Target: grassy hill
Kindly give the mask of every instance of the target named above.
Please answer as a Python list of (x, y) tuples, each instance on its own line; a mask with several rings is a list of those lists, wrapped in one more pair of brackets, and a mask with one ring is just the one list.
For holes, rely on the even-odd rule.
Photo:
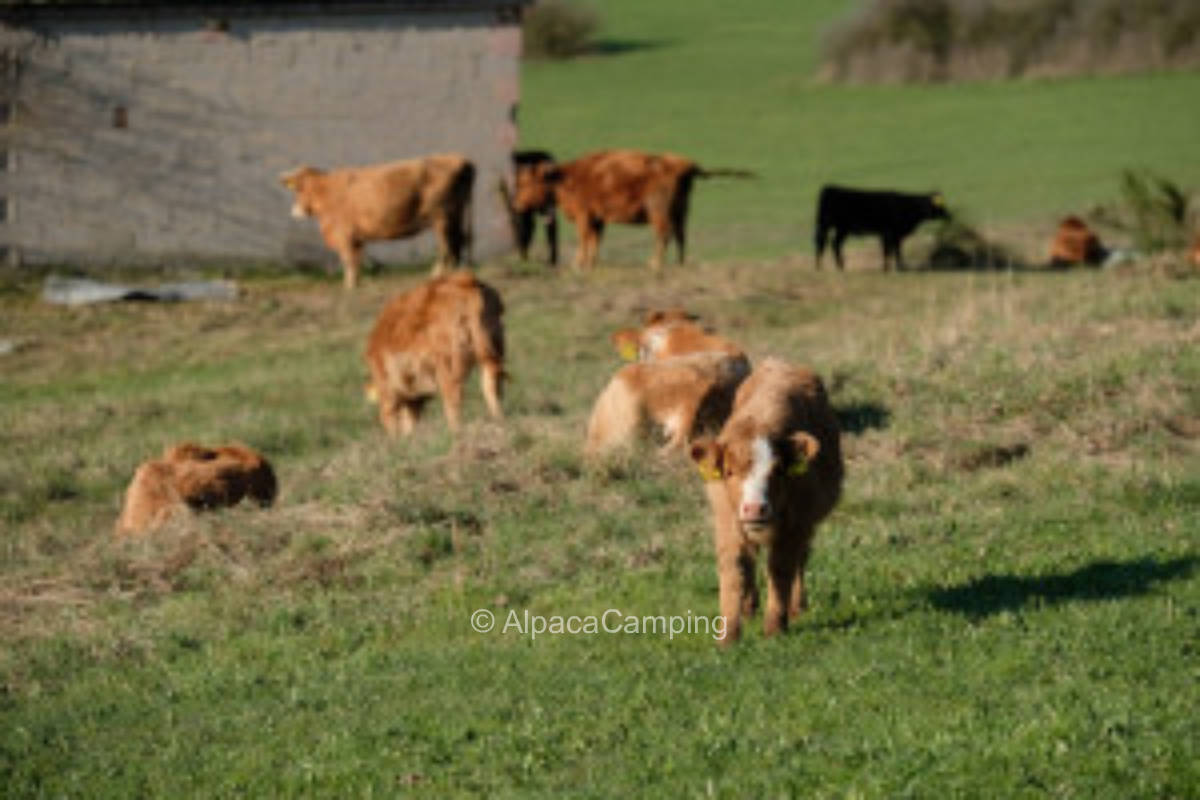
[[(612, 145), (669, 150), (689, 154), (705, 164), (744, 166), (761, 172), (761, 181), (706, 181), (695, 192), (692, 229), (697, 257), (770, 256), (810, 249), (816, 191), (827, 181), (919, 191), (938, 189), (971, 220), (1041, 258), (1046, 237), (1062, 214), (1081, 212), (1116, 195), (1119, 172), (1128, 167), (1152, 169), (1195, 191), (1200, 188), (1200, 166), (1189, 154), (1200, 137), (1200, 117), (1192, 100), (1200, 91), (1200, 73), (1145, 75), (1120, 78), (892, 87), (846, 87), (817, 83), (817, 38), (850, 4), (828, 0), (790, 4), (752, 0), (734, 5), (708, 0), (657, 3), (611, 0), (600, 5), (606, 25), (600, 36), (611, 52), (564, 62), (532, 62), (525, 65), (520, 115), (522, 144), (569, 157)], [(645, 242), (615, 231), (617, 252), (644, 259)]]
[[(1079, 197), (1099, 200), (1131, 151), (1182, 179), (1197, 120), (1173, 108), (1197, 76), (927, 89), (844, 89), (811, 86), (812, 34), (841, 4), (613, 3), (604, 4), (609, 53), (565, 64), (529, 66), (522, 126), (527, 142), (569, 153), (608, 143), (671, 148), (764, 173), (759, 183), (702, 185), (696, 198), (697, 262), (650, 276), (646, 230), (620, 231), (587, 278), (498, 259), (478, 271), (504, 295), (513, 376), (503, 425), (486, 421), (478, 391), (469, 386), (465, 432), (451, 439), (435, 406), (412, 440), (388, 442), (362, 398), (364, 338), (385, 299), (423, 278), (424, 269), (375, 275), (348, 297), (335, 282), (299, 277), (249, 280), (237, 303), (54, 308), (39, 302), (34, 285), (8, 285), (0, 295), (0, 412), (0, 796), (439, 796), (1190, 797), (1200, 792), (1200, 728), (1195, 709), (1200, 616), (1200, 284), (1149, 261), (1103, 271), (882, 274), (872, 269), (814, 272), (806, 253), (810, 197), (825, 177), (921, 187), (929, 181), (1018, 230)], [(589, 406), (618, 363), (606, 335), (664, 305), (686, 305), (759, 358), (772, 353), (815, 366), (826, 378), (845, 431), (846, 497), (817, 536), (810, 574), (811, 611), (789, 634), (767, 641), (755, 619), (739, 647), (721, 654), (699, 622), (718, 610), (710, 522), (696, 471), (648, 449), (590, 464), (580, 453)], [(177, 522), (149, 541), (120, 545), (109, 536), (124, 488), (139, 460), (178, 440), (244, 441), (267, 452), (281, 477), (280, 503), (270, 511), (240, 508)], [(533, 623), (574, 616), (623, 630), (535, 635)], [(679, 633), (650, 630), (661, 615), (691, 626)], [(480, 608), (495, 618), (491, 633), (471, 629)]]

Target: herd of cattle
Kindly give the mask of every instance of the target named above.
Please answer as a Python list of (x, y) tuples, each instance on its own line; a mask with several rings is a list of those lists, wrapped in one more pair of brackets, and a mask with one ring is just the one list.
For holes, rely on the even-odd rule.
[[(816, 526), (834, 508), (841, 491), (843, 468), (838, 424), (821, 380), (811, 371), (771, 357), (753, 366), (742, 347), (706, 328), (682, 309), (652, 312), (639, 328), (619, 330), (611, 336), (618, 353), (633, 361), (618, 369), (596, 399), (587, 427), (584, 450), (593, 456), (648, 438), (661, 438), (664, 457), (684, 451), (703, 475), (714, 524), (721, 612), (727, 622), (722, 644), (740, 637), (742, 615), (758, 611), (755, 559), (759, 548), (768, 548), (765, 629), (769, 635), (782, 630), (805, 608), (804, 571)], [(459, 429), (463, 385), (477, 365), (488, 411), (499, 420), (505, 371), (504, 306), (498, 292), (467, 270), (453, 270), (397, 295), (383, 308), (366, 342), (367, 396), (377, 404), (381, 424), (392, 437), (411, 434), (427, 401), (440, 394), (449, 428)], [(187, 512), (234, 505), (247, 497), (267, 507), (276, 499), (276, 476), (265, 457), (242, 445), (210, 447), (185, 442), (140, 465), (128, 487), (116, 528), (117, 536), (140, 536)]]
[[(703, 476), (714, 527), (725, 644), (740, 637), (742, 614), (758, 611), (755, 559), (760, 548), (767, 549), (766, 634), (783, 630), (806, 606), (804, 573), (816, 527), (838, 503), (844, 472), (838, 424), (820, 377), (808, 369), (771, 357), (753, 365), (742, 347), (709, 329), (681, 308), (651, 312), (640, 327), (615, 331), (611, 343), (629, 363), (616, 370), (595, 401), (585, 430), (584, 451), (592, 457), (649, 437), (659, 439), (664, 458), (683, 451)], [(281, 176), (294, 195), (294, 215), (316, 217), (326, 244), (340, 256), (348, 289), (357, 282), (364, 243), (434, 230), (440, 246), (432, 278), (396, 296), (382, 310), (366, 342), (367, 397), (377, 404), (380, 422), (390, 436), (406, 436), (413, 431), (428, 400), (440, 395), (449, 428), (459, 429), (463, 384), (477, 365), (488, 412), (501, 420), (505, 365), (504, 306), (498, 291), (459, 268), (468, 252), (474, 167), (463, 156), (441, 155), (383, 165), (326, 171), (304, 166)], [(742, 170), (707, 170), (679, 155), (601, 151), (561, 165), (541, 151), (517, 155), (514, 188), (503, 187), (519, 248), (526, 254), (539, 216), (546, 224), (551, 261), (557, 256), (556, 212), (560, 208), (579, 229), (578, 267), (591, 269), (605, 223), (650, 223), (657, 239), (651, 264), (658, 268), (672, 239), (683, 261), (689, 193), (696, 177), (750, 175)], [(119, 536), (141, 536), (183, 512), (235, 505), (247, 496), (265, 507), (276, 499), (276, 476), (265, 457), (242, 445), (210, 447), (183, 442), (139, 466), (128, 488), (116, 529)], [(941, 195), (865, 191), (827, 185), (819, 196), (816, 236), (818, 262), (830, 233), (836, 263), (842, 268), (842, 243), (849, 234), (874, 233), (882, 240), (884, 260), (903, 268), (900, 244), (922, 221), (948, 216)], [(1062, 223), (1051, 252), (1053, 260), (1088, 263), (1103, 258), (1103, 247), (1083, 222), (1070, 217)]]
[[(721, 176), (751, 178), (755, 174), (743, 169), (708, 169), (678, 154), (604, 149), (561, 164), (547, 151), (533, 150), (513, 154), (513, 185), (501, 181), (500, 194), (512, 226), (513, 239), (522, 257), (527, 258), (539, 218), (544, 223), (550, 264), (558, 262), (557, 214), (560, 210), (575, 225), (578, 243), (573, 265), (579, 269), (593, 269), (603, 231), (609, 223), (648, 224), (656, 236), (650, 267), (660, 269), (671, 241), (681, 264), (685, 258), (688, 209), (695, 179)], [(347, 289), (357, 285), (364, 247), (368, 242), (404, 238), (432, 229), (438, 244), (434, 275), (470, 260), (472, 205), (476, 170), (470, 160), (459, 154), (441, 154), (383, 164), (327, 170), (304, 165), (281, 175), (281, 182), (294, 194), (293, 217), (315, 217), (326, 245), (340, 258)], [(815, 224), (816, 266), (830, 238), (837, 267), (844, 268), (842, 246), (848, 235), (877, 235), (882, 243), (884, 270), (894, 264), (903, 269), (902, 243), (922, 222), (950, 218), (941, 193), (920, 194), (867, 190), (828, 185), (819, 191)], [(1079, 217), (1064, 218), (1049, 250), (1051, 265), (1100, 264), (1108, 254), (1094, 234)]]

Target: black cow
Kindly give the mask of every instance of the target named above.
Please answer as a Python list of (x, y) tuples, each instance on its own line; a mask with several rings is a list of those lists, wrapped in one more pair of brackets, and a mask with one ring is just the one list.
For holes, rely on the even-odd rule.
[(838, 268), (843, 270), (842, 244), (849, 234), (878, 234), (881, 238), (885, 270), (889, 269), (889, 257), (894, 256), (898, 268), (904, 268), (901, 250), (902, 240), (913, 232), (920, 223), (926, 220), (949, 218), (941, 194), (911, 194), (888, 191), (867, 191), (827, 185), (820, 192), (818, 206), (815, 237), (816, 249), (816, 264), (818, 269), (828, 233), (833, 230), (832, 248)]
[[(510, 208), (514, 237), (521, 258), (527, 261), (530, 246), (534, 237), (537, 217), (541, 217), (545, 227), (548, 250), (548, 263), (556, 266), (558, 259), (557, 212), (553, 193), (541, 207), (519, 211), (512, 208), (510, 199), (506, 198), (506, 203)], [(513, 151), (512, 158), (513, 166), (519, 186), (522, 171), (535, 169), (539, 165), (545, 163), (554, 164), (554, 158), (549, 152), (542, 150)]]

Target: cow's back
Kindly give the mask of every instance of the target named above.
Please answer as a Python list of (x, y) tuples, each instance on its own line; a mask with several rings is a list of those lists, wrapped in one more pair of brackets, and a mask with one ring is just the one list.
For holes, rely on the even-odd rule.
[(657, 203), (666, 209), (680, 191), (685, 181), (689, 181), (698, 168), (694, 161), (672, 154), (656, 154), (633, 150), (606, 150), (588, 154), (562, 166), (563, 179), (557, 190), (559, 202), (568, 214), (586, 213), (609, 222), (639, 223), (647, 220), (647, 203)]

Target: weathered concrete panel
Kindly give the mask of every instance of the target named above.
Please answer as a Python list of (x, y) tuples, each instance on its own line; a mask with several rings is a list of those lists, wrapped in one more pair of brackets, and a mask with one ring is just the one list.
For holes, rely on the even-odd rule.
[[(8, 124), (0, 124), (0, 145), (9, 152), (7, 169), (0, 172), (0, 193), (8, 199), (8, 219), (0, 223), (0, 244), (17, 248), (28, 261), (183, 262), (217, 258), (277, 260), (308, 256), (333, 264), (312, 223), (289, 218), (290, 197), (276, 177), (301, 163), (324, 167), (357, 165), (450, 151), (465, 153), (477, 166), (474, 216), (476, 257), (508, 247), (508, 228), (493, 187), (506, 172), (517, 135), (511, 113), (518, 99), (520, 31), (513, 15), (484, 9), (432, 12), (415, 10), (293, 15), (253, 13), (253, 3), (229, 10), (226, 30), (214, 29), (198, 16), (161, 12), (138, 21), (61, 15), (28, 27), (0, 27), (0, 50), (17, 61), (0, 79), (0, 92), (11, 98)], [(432, 258), (433, 238), (427, 234), (401, 243), (370, 246), (370, 254), (390, 261)]]

